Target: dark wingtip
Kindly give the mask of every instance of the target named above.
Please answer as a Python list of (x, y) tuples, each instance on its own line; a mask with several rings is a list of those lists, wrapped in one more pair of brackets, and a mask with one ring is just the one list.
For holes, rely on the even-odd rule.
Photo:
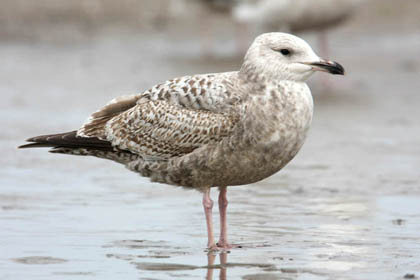
[(20, 149), (31, 148), (36, 148), (51, 147), (51, 145), (49, 144), (33, 143), (29, 143), (27, 144), (21, 145), (16, 148)]
[(33, 148), (39, 148), (50, 147), (52, 146), (51, 143), (47, 143), (47, 141), (46, 140), (49, 135), (41, 135), (43, 136), (38, 136), (29, 138), (24, 141), (28, 142), (32, 142), (30, 143), (24, 144), (17, 147), (18, 149)]
[(84, 148), (100, 150), (106, 150), (115, 151), (111, 143), (105, 140), (102, 140), (96, 137), (81, 137), (77, 136), (77, 131), (72, 131), (70, 132), (57, 134), (43, 135), (29, 138), (25, 141), (29, 142), (33, 142), (22, 145), (18, 147), (19, 149), (32, 148), (40, 148), (51, 147), (49, 148), (65, 147), (74, 149), (79, 148)]
[(26, 142), (31, 142), (29, 143), (18, 146), (18, 149), (34, 148), (38, 148), (53, 147), (57, 145), (58, 144), (54, 142), (56, 141), (50, 141), (51, 138), (56, 137), (61, 137), (67, 135), (72, 135), (76, 133), (75, 131), (71, 131), (73, 132), (69, 132), (60, 134), (42, 135), (33, 137), (26, 139)]
[(38, 137), (33, 137), (26, 139), (25, 142), (32, 142), (30, 143), (29, 143), (18, 146), (18, 148), (26, 148), (31, 145), (36, 144), (37, 140), (35, 139)]
[(39, 143), (33, 143), (36, 142), (37, 141), (34, 141), (34, 138), (36, 137), (32, 137), (25, 140), (27, 142), (32, 142), (32, 143), (22, 144), (24, 145), (20, 145), (16, 148), (19, 149), (30, 148)]

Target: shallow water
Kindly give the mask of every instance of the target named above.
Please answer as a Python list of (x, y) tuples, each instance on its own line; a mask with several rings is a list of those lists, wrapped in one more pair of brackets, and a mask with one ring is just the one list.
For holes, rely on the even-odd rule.
[[(314, 123), (306, 144), (293, 162), (279, 173), (261, 182), (248, 186), (230, 188), (228, 193), (230, 202), (228, 215), (230, 240), (243, 246), (228, 253), (208, 255), (205, 251), (206, 233), (200, 193), (151, 183), (114, 163), (92, 158), (73, 157), (49, 154), (43, 149), (18, 151), (14, 148), (29, 136), (64, 131), (77, 128), (88, 114), (115, 96), (146, 88), (165, 79), (190, 73), (211, 72), (235, 69), (241, 60), (230, 58), (215, 60), (200, 57), (200, 48), (191, 40), (169, 45), (163, 34), (109, 34), (70, 46), (22, 42), (3, 42), (0, 46), (0, 89), (3, 100), (0, 113), (0, 121), (4, 129), (1, 135), (0, 204), (0, 279), (9, 279), (249, 279), (400, 279), (411, 274), (420, 275), (420, 146), (419, 107), (420, 39), (415, 31), (396, 34), (380, 33), (371, 41), (369, 33), (346, 32), (334, 32), (331, 40), (332, 56), (346, 66), (348, 73), (346, 77), (333, 77), (331, 93), (320, 92), (315, 76), (312, 82), (316, 106)], [(215, 210), (216, 233), (218, 224)]]

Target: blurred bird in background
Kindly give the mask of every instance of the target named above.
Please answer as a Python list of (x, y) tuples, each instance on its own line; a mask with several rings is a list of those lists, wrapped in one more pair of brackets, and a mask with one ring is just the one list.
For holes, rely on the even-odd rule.
[(338, 26), (349, 18), (364, 0), (263, 0), (255, 2), (243, 1), (232, 9), (232, 15), (235, 21), (242, 25), (253, 26), (257, 28), (256, 32), (279, 31), (294, 33), (313, 31), (317, 32), (319, 37), (320, 50), (322, 57), (328, 57), (327, 31)]

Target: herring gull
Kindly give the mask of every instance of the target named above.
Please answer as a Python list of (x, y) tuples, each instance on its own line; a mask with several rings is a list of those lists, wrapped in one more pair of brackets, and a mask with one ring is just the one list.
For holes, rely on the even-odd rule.
[[(316, 71), (343, 75), (345, 70), (339, 63), (319, 58), (304, 40), (286, 33), (266, 33), (257, 37), (249, 48), (239, 71), (220, 73), (191, 75), (169, 80), (139, 94), (116, 98), (99, 110), (93, 113), (77, 131), (28, 138), (29, 143), (19, 148), (51, 147), (50, 152), (77, 155), (87, 155), (112, 160), (125, 165), (129, 169), (156, 182), (196, 189), (203, 193), (203, 204), (207, 226), (209, 250), (227, 249), (232, 247), (227, 238), (226, 212), (227, 208), (227, 187), (257, 182), (279, 171), (296, 155), (303, 143), (312, 120), (313, 104), (311, 93), (305, 81)], [(213, 202), (210, 196), (210, 187), (219, 187), (219, 206), (221, 229), (219, 241), (215, 242), (213, 233), (212, 212)]]

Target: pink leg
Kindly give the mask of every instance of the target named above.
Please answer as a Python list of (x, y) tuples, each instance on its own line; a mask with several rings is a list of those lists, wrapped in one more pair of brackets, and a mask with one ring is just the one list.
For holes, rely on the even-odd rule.
[(210, 193), (210, 188), (209, 188), (204, 192), (203, 199), (203, 205), (206, 218), (207, 229), (208, 237), (208, 243), (207, 245), (208, 249), (213, 250), (217, 248), (215, 243), (214, 240), (213, 230), (212, 213), (213, 201), (211, 200)]
[(223, 248), (227, 249), (233, 247), (228, 243), (227, 236), (227, 208), (228, 204), (227, 195), (227, 187), (220, 187), (220, 191), (218, 201), (220, 217), (220, 237), (218, 242), (217, 245), (219, 248)]

